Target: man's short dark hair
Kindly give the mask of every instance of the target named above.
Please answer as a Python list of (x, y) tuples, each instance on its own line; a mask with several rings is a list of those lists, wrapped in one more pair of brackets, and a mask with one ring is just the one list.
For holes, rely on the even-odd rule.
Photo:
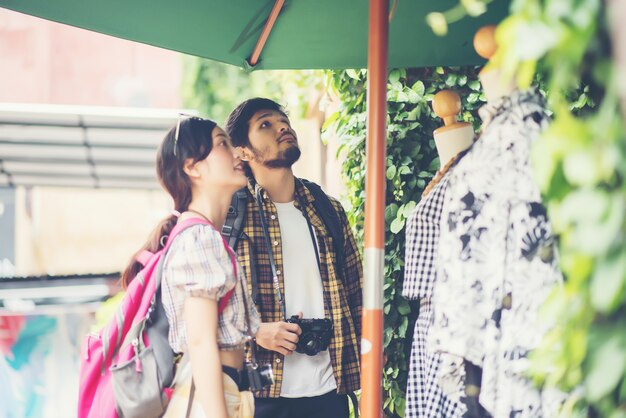
[(265, 110), (276, 111), (286, 116), (286, 112), (283, 106), (270, 99), (257, 97), (245, 101), (238, 105), (230, 114), (226, 123), (225, 130), (231, 138), (234, 146), (236, 147), (249, 145), (248, 133), (250, 120), (255, 113), (261, 110)]

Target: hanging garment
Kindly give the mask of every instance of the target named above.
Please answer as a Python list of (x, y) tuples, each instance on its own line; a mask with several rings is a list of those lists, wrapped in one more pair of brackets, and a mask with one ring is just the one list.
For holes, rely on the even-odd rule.
[[(449, 172), (446, 172), (425, 196), (420, 201), (407, 221), (406, 236), (405, 272), (403, 287), (403, 297), (420, 300), (419, 313), (414, 330), (407, 385), (405, 417), (436, 418), (457, 418), (463, 415), (465, 408), (463, 404), (453, 400), (444, 394), (438, 383), (439, 365), (441, 361), (439, 353), (430, 351), (426, 345), (428, 332), (433, 320), (433, 311), (431, 301), (436, 271), (434, 264), (438, 245), (441, 214), (445, 192), (447, 188)], [(458, 391), (463, 388), (458, 384)]]
[(542, 98), (532, 91), (515, 93), (479, 110), (485, 127), (481, 138), (451, 172), (442, 215), (442, 223), (437, 260), (438, 271), (433, 300), (436, 307), (434, 323), (429, 336), (430, 348), (441, 353), (440, 384), (447, 390), (454, 389), (464, 374), (461, 360), (466, 359), (483, 370), (479, 402), (495, 418), (553, 417), (561, 401), (560, 393), (537, 390), (526, 374), (529, 364), (528, 353), (539, 345), (549, 325), (539, 317), (538, 312), (548, 294), (562, 282), (551, 227), (537, 187), (532, 180), (529, 162), (531, 144), (548, 122)]

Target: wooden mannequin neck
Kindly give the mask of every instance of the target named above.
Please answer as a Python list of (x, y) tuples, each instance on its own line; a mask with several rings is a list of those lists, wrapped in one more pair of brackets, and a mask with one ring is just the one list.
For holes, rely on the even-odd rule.
[(472, 126), (468, 123), (459, 122), (452, 125), (437, 129), (433, 134), (440, 161), (440, 167), (444, 167), (450, 159), (451, 159), (460, 152), (468, 148), (472, 145), (474, 138), (474, 132)]

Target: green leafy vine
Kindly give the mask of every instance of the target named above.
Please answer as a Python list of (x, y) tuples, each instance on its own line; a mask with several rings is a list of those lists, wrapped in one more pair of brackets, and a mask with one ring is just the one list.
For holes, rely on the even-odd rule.
[[(388, 417), (404, 417), (407, 376), (414, 324), (419, 307), (417, 302), (407, 301), (401, 294), (404, 273), (405, 223), (421, 196), (422, 192), (440, 165), (432, 136), (432, 131), (441, 126), (442, 122), (431, 109), (431, 102), (435, 93), (446, 88), (453, 89), (461, 94), (463, 109), (461, 119), (472, 123), (478, 128), (477, 110), (485, 101), (478, 81), (476, 68), (439, 68), (429, 69), (397, 69), (390, 72), (387, 83), (388, 131), (387, 141), (386, 200), (385, 220), (386, 225), (384, 307), (385, 324), (383, 334), (386, 363), (383, 369), (384, 410)], [(328, 73), (329, 87), (340, 97), (341, 107), (337, 112), (329, 117), (326, 123), (326, 134), (333, 133), (340, 142), (340, 152), (343, 157), (343, 172), (348, 190), (347, 210), (359, 242), (363, 242), (365, 161), (366, 117), (366, 70), (347, 70)]]

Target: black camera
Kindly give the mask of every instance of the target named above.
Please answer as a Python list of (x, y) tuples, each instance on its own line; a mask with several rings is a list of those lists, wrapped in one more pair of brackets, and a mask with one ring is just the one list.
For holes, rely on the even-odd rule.
[(301, 319), (296, 315), (292, 315), (286, 322), (299, 325), (302, 331), (295, 351), (301, 353), (311, 356), (318, 354), (319, 352), (327, 349), (329, 344), (333, 329), (333, 325), (331, 320), (327, 318), (321, 319)]
[(274, 383), (274, 378), (272, 369), (269, 364), (258, 365), (258, 364), (249, 362), (245, 362), (245, 369), (248, 382), (249, 389), (253, 391), (260, 391)]

